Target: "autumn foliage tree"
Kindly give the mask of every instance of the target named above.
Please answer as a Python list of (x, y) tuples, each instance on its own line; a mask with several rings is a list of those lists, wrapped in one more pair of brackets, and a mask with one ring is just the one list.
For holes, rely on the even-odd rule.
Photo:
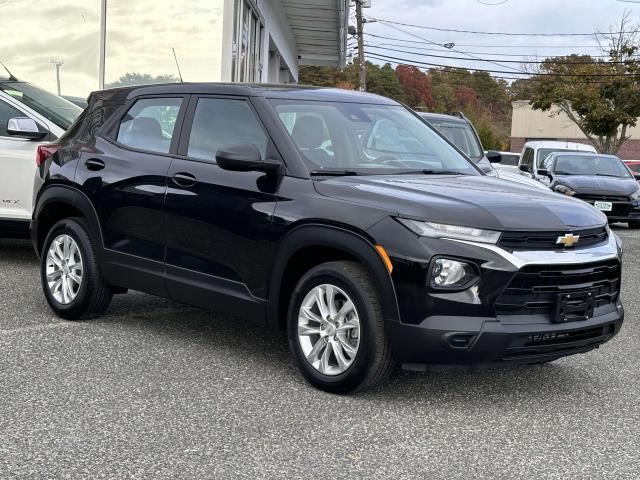
[(396, 74), (400, 84), (404, 92), (406, 103), (413, 108), (418, 108), (431, 109), (435, 106), (433, 98), (431, 82), (429, 76), (414, 66), (404, 65), (400, 65), (396, 67)]
[(637, 32), (639, 27), (631, 27), (624, 16), (618, 31), (609, 35), (608, 59), (597, 58), (587, 55), (571, 55), (546, 59), (532, 80), (531, 93), (531, 104), (534, 109), (551, 112), (554, 114), (563, 113), (570, 118), (601, 153), (615, 154), (621, 146), (629, 137), (629, 129), (635, 125), (640, 114), (640, 71), (638, 66), (640, 43)]

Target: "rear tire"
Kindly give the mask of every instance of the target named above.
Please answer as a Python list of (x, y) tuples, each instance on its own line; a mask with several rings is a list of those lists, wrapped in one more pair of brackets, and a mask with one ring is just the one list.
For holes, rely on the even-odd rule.
[(629, 228), (632, 229), (640, 229), (640, 221), (629, 221), (628, 224)]
[(41, 279), (44, 295), (50, 307), (58, 316), (68, 320), (80, 320), (93, 318), (103, 313), (110, 303), (113, 293), (102, 277), (96, 255), (95, 243), (91, 238), (86, 222), (81, 218), (67, 218), (56, 223), (49, 232), (45, 240), (41, 254)]
[[(318, 265), (305, 274), (298, 283), (292, 295), (288, 315), (288, 333), (290, 349), (298, 367), (309, 383), (322, 390), (336, 394), (352, 393), (369, 389), (384, 381), (393, 369), (394, 365), (384, 327), (384, 322), (378, 292), (368, 271), (359, 262), (337, 261)], [(327, 321), (322, 318), (320, 304), (325, 307)], [(318, 294), (325, 300), (318, 303)], [(354, 306), (350, 309), (349, 301)]]

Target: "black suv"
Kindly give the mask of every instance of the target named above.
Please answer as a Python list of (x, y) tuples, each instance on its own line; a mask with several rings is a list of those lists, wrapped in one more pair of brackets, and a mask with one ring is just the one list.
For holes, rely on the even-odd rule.
[(104, 312), (113, 295), (133, 289), (247, 318), (273, 328), (287, 329), (292, 355), (306, 378), (317, 387), (336, 393), (366, 389), (383, 380), (396, 362), (406, 368), (421, 369), (426, 364), (488, 364), (539, 363), (595, 348), (613, 337), (621, 327), (624, 312), (619, 299), (622, 247), (608, 227), (605, 215), (584, 202), (486, 176), (416, 114), (393, 101), (377, 96), (332, 89), (211, 84), (170, 84), (101, 91), (90, 95), (88, 108), (57, 144), (48, 146), (40, 156), (32, 230), (33, 243), (41, 258), (41, 276), (45, 296), (54, 312), (65, 319), (88, 319)]

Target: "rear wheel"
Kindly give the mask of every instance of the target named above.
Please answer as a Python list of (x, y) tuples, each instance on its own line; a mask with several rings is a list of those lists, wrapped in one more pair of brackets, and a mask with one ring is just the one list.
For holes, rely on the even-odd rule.
[(379, 296), (370, 275), (362, 265), (355, 262), (341, 261), (322, 264), (314, 268), (302, 277), (295, 289), (290, 304), (288, 319), (288, 328), (290, 349), (299, 368), (308, 381), (319, 389), (335, 393), (347, 393), (365, 390), (371, 388), (386, 378), (393, 368), (393, 364), (385, 331)]
[(89, 319), (102, 314), (110, 303), (113, 292), (101, 276), (95, 252), (95, 248), (84, 219), (79, 218), (69, 218), (60, 221), (53, 226), (44, 242), (41, 259), (41, 278), (44, 294), (49, 305), (58, 316), (71, 320)]
[(628, 224), (629, 228), (632, 229), (640, 229), (640, 221), (629, 221)]

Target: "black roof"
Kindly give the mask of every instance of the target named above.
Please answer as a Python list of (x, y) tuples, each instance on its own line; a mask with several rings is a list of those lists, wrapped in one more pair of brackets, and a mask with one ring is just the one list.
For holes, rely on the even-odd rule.
[(198, 94), (231, 95), (303, 100), (328, 101), (393, 105), (399, 105), (396, 101), (381, 96), (362, 92), (333, 88), (295, 85), (244, 84), (236, 83), (166, 83), (159, 84), (124, 87), (93, 92), (92, 94), (101, 99), (128, 98), (146, 95), (167, 94)]

